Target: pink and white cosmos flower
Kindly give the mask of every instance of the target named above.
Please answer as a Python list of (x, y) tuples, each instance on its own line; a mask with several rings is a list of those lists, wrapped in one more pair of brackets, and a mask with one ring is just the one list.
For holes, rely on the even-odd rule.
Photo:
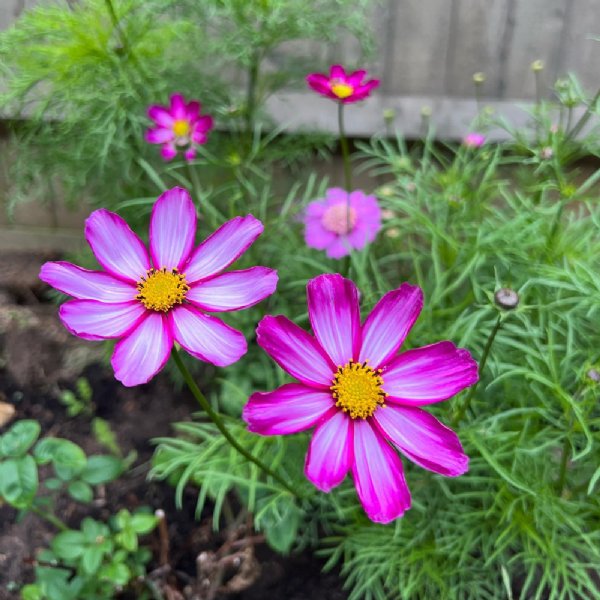
[(312, 89), (320, 94), (344, 104), (352, 103), (360, 101), (364, 99), (370, 95), (371, 91), (379, 85), (380, 81), (376, 79), (364, 81), (367, 71), (360, 70), (347, 74), (341, 65), (331, 65), (329, 76), (319, 73), (315, 73), (309, 74), (306, 78), (307, 83)]
[(194, 357), (221, 367), (234, 363), (246, 353), (247, 345), (243, 334), (206, 312), (221, 312), (238, 310), (252, 306), (273, 293), (278, 282), (275, 270), (259, 266), (239, 271), (220, 273), (241, 256), (263, 231), (263, 224), (251, 215), (234, 218), (223, 225), (194, 249), (197, 219), (196, 211), (189, 193), (180, 187), (162, 193), (153, 207), (149, 232), (149, 253), (141, 240), (120, 216), (105, 209), (95, 210), (85, 222), (86, 239), (104, 271), (91, 271), (66, 262), (47, 262), (41, 268), (40, 279), (62, 292), (75, 298), (60, 306), (59, 315), (64, 325), (74, 335), (90, 340), (118, 338), (111, 361), (117, 379), (127, 387), (146, 383), (166, 364), (175, 341)]
[(348, 192), (340, 188), (331, 188), (326, 191), (325, 198), (310, 202), (307, 206), (305, 214), (305, 241), (308, 246), (320, 250), (325, 250), (328, 257), (338, 259), (349, 254), (352, 249), (360, 250), (368, 243), (373, 242), (382, 226), (381, 219), (381, 211), (376, 197), (359, 190)]
[(194, 159), (197, 153), (196, 146), (204, 144), (207, 140), (207, 134), (213, 127), (213, 118), (208, 115), (200, 115), (201, 104), (195, 100), (187, 103), (181, 94), (173, 94), (170, 98), (170, 106), (166, 107), (158, 105), (149, 106), (148, 116), (155, 122), (155, 126), (147, 130), (145, 138), (148, 143), (157, 144), (162, 144), (161, 153), (162, 157), (168, 161), (173, 159), (179, 151), (183, 151), (185, 159), (189, 161)]
[(306, 458), (305, 474), (314, 485), (325, 492), (340, 484), (350, 470), (360, 500), (371, 521), (385, 523), (401, 516), (412, 503), (397, 450), (421, 467), (452, 478), (468, 470), (468, 459), (456, 434), (420, 407), (447, 399), (478, 381), (478, 368), (468, 351), (446, 341), (396, 354), (421, 311), (423, 300), (421, 289), (405, 283), (397, 289), (385, 294), (361, 325), (358, 291), (354, 283), (337, 274), (319, 276), (307, 284), (309, 317), (314, 337), (283, 316), (265, 316), (257, 328), (258, 343), (281, 367), (299, 382), (287, 384), (271, 392), (253, 394), (244, 408), (243, 417), (250, 431), (263, 435), (292, 434), (315, 427)]

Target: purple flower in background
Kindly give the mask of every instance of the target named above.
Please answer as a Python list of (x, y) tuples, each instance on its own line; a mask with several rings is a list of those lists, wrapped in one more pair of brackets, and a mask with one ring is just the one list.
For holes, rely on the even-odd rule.
[(478, 148), (482, 146), (485, 142), (486, 138), (483, 134), (475, 132), (471, 132), (466, 135), (463, 139), (463, 145), (470, 148)]
[(381, 221), (381, 212), (377, 199), (371, 195), (367, 195), (360, 190), (348, 192), (340, 188), (331, 188), (326, 191), (325, 198), (310, 202), (307, 206), (304, 219), (305, 225), (305, 241), (308, 246), (320, 250), (325, 250), (328, 257), (337, 259), (349, 254), (352, 249), (360, 250), (375, 239), (382, 226)]
[(185, 159), (189, 161), (194, 159), (196, 155), (196, 146), (204, 144), (207, 140), (207, 134), (213, 127), (213, 120), (211, 116), (205, 115), (200, 115), (200, 102), (192, 101), (186, 104), (183, 96), (179, 94), (173, 94), (170, 98), (170, 107), (156, 105), (150, 106), (148, 110), (148, 116), (155, 122), (155, 126), (146, 131), (146, 142), (154, 144), (162, 144), (161, 153), (164, 159), (168, 161), (174, 158), (179, 151), (183, 151)]
[(66, 262), (47, 262), (41, 268), (40, 279), (62, 292), (76, 298), (61, 305), (59, 313), (62, 322), (72, 334), (90, 340), (118, 338), (111, 361), (117, 379), (128, 387), (148, 382), (167, 363), (174, 341), (196, 358), (220, 366), (226, 366), (238, 361), (248, 348), (244, 336), (217, 318), (206, 313), (240, 310), (256, 304), (274, 292), (278, 277), (274, 270), (258, 266), (239, 271), (220, 273), (241, 256), (263, 231), (263, 224), (251, 215), (234, 218), (223, 225), (194, 249), (197, 217), (195, 207), (187, 191), (181, 188), (173, 188), (160, 196), (153, 207), (149, 232), (149, 254), (144, 244), (120, 216), (105, 209), (95, 210), (86, 221), (85, 236), (104, 271), (91, 271)]
[(358, 294), (355, 284), (337, 273), (314, 278), (307, 285), (308, 313), (314, 337), (283, 316), (265, 316), (257, 327), (257, 342), (276, 363), (299, 382), (286, 384), (271, 392), (252, 394), (242, 413), (250, 431), (263, 435), (293, 434), (315, 427), (305, 461), (305, 474), (314, 485), (325, 492), (340, 484), (350, 470), (361, 502), (370, 520), (385, 523), (401, 516), (412, 503), (397, 450), (423, 468), (451, 477), (465, 473), (468, 468), (468, 459), (456, 434), (420, 407), (447, 399), (478, 381), (478, 367), (468, 351), (445, 341), (397, 354), (423, 307), (422, 289), (405, 283), (383, 296), (361, 325)]
[(366, 70), (360, 70), (347, 74), (341, 65), (332, 65), (330, 68), (330, 75), (315, 73), (309, 74), (306, 78), (308, 85), (315, 91), (320, 94), (344, 104), (357, 102), (364, 99), (369, 96), (371, 91), (379, 85), (379, 80), (375, 79), (364, 81), (364, 79), (367, 74)]

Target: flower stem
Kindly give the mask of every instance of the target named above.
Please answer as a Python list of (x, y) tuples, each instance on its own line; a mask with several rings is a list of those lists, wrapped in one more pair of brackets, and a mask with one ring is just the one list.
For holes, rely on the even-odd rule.
[(248, 71), (248, 81), (246, 97), (246, 130), (249, 140), (252, 141), (255, 123), (255, 117), (257, 101), (257, 91), (260, 68), (260, 56), (257, 50), (252, 56)]
[[(479, 374), (481, 375), (484, 369), (492, 346), (495, 338), (502, 325), (502, 315), (498, 315), (497, 320), (489, 335), (480, 360), (479, 367)], [(455, 415), (453, 422), (454, 425), (458, 424), (463, 418), (469, 407), (478, 385), (479, 381), (471, 387), (467, 396), (464, 402)]]
[(565, 487), (566, 482), (566, 478), (567, 468), (569, 460), (571, 453), (571, 446), (570, 441), (568, 433), (564, 439), (562, 451), (561, 460), (559, 471), (559, 475), (557, 481), (558, 494), (561, 495)]
[(60, 519), (51, 513), (49, 512), (45, 512), (34, 506), (29, 509), (36, 515), (45, 520), (61, 531), (66, 531), (70, 528)]
[(567, 126), (567, 140), (574, 138), (579, 134), (590, 118), (593, 112), (596, 105), (600, 99), (600, 89), (599, 89), (592, 100), (588, 105), (585, 112), (575, 125), (571, 131), (569, 131)]
[(189, 371), (183, 362), (177, 349), (173, 347), (172, 356), (189, 389), (201, 407), (232, 447), (248, 460), (256, 465), (265, 473), (280, 483), (289, 493), (298, 498), (300, 497), (297, 491), (279, 475), (257, 458), (250, 453), (241, 445), (236, 441), (227, 429), (220, 415), (214, 410), (193, 379)]
[(342, 153), (344, 169), (344, 186), (347, 192), (352, 191), (352, 179), (350, 157), (348, 140), (345, 133), (344, 122), (344, 104), (341, 102), (338, 103), (338, 122), (340, 142)]
[(111, 19), (113, 25), (115, 29), (118, 33), (123, 51), (125, 52), (129, 49), (128, 46), (128, 42), (124, 32), (122, 28), (112, 2), (112, 0), (104, 0)]

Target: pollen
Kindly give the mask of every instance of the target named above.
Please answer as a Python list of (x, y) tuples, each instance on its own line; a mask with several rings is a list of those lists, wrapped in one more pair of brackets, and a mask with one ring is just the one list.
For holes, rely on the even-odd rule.
[(387, 394), (382, 390), (383, 380), (381, 376), (381, 369), (374, 369), (365, 362), (361, 363), (350, 361), (344, 366), (339, 366), (333, 380), (333, 384), (330, 388), (337, 407), (341, 409), (354, 419), (359, 418), (365, 419), (373, 414), (378, 407), (383, 406)]
[(354, 87), (346, 83), (334, 80), (330, 83), (330, 88), (334, 95), (341, 99), (349, 98), (354, 92)]
[(177, 137), (187, 137), (190, 131), (190, 125), (188, 121), (183, 119), (175, 120), (172, 126), (172, 130)]
[(138, 294), (136, 297), (147, 309), (162, 312), (166, 312), (174, 306), (183, 302), (189, 289), (186, 279), (184, 274), (179, 273), (177, 269), (168, 269), (164, 267), (158, 270), (153, 268), (148, 270), (146, 276), (141, 278), (137, 285)]

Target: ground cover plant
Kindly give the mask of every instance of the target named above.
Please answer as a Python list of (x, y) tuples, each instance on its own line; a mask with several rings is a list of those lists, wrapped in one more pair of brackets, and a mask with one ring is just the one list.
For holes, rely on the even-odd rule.
[[(73, 7), (35, 8), (0, 39), (8, 70), (6, 105), (22, 108), (34, 83), (46, 86), (15, 135), (23, 153), (16, 166), (19, 186), (32, 184), (22, 168), (30, 162), (58, 181), (83, 183), (96, 208), (85, 223), (91, 253), (41, 265), (40, 278), (61, 293), (59, 318), (71, 334), (107, 346), (116, 379), (132, 389), (165, 375), (178, 390), (186, 386), (201, 410), (172, 425), (173, 434), (157, 438), (148, 478), (168, 482), (180, 509), (193, 497), (197, 519), (209, 511), (214, 529), (235, 532), (216, 553), (192, 557), (199, 576), (191, 583), (168, 569), (168, 560), (149, 586), (144, 536), (164, 523), (151, 505), (133, 514), (123, 509), (103, 521), (84, 518), (76, 529), (67, 527), (38, 488), (38, 466), (55, 469), (42, 482), (54, 494), (66, 493), (82, 504), (94, 501), (94, 485), (108, 484), (132, 465), (121, 456), (89, 456), (67, 440), (43, 437), (33, 420), (19, 420), (0, 437), (0, 498), (23, 513), (34, 512), (49, 520), (58, 533), (37, 558), (35, 580), (20, 591), (25, 599), (144, 597), (210, 598), (242, 591), (257, 568), (256, 546), (265, 543), (279, 553), (315, 552), (326, 569), (338, 569), (350, 599), (599, 598), (598, 445), (600, 262), (598, 170), (582, 167), (579, 158), (598, 155), (597, 102), (570, 76), (557, 82), (553, 99), (536, 102), (527, 128), (515, 130), (483, 107), (459, 144), (441, 144), (430, 125), (422, 139), (409, 144), (400, 133), (351, 143), (345, 133), (346, 105), (370, 100), (380, 82), (363, 69), (336, 64), (307, 68), (297, 84), (337, 105), (343, 181), (333, 183), (311, 172), (310, 157), (324, 158), (335, 145), (318, 135), (284, 136), (270, 125), (261, 105), (267, 93), (292, 80), (296, 69), (274, 74), (261, 66), (282, 42), (346, 28), (360, 33), (360, 2), (315, 1), (313, 18), (294, 0), (161, 4), (163, 19), (151, 19), (154, 3), (87, 0)], [(235, 56), (248, 75), (243, 103), (225, 73), (200, 88), (185, 71), (190, 55), (176, 51), (185, 40), (205, 57), (207, 74), (221, 58)], [(57, 60), (69, 56), (69, 70), (35, 70), (37, 52), (51, 47)], [(86, 411), (85, 385), (77, 397), (63, 397), (70, 410)], [(64, 13), (68, 27), (53, 38), (51, 20)], [(509, 141), (491, 144), (486, 137), (500, 125)], [(60, 140), (62, 161), (44, 149)], [(106, 87), (89, 87), (105, 71)], [(485, 81), (477, 73), (474, 90)], [(535, 62), (532, 77), (544, 66)]]

